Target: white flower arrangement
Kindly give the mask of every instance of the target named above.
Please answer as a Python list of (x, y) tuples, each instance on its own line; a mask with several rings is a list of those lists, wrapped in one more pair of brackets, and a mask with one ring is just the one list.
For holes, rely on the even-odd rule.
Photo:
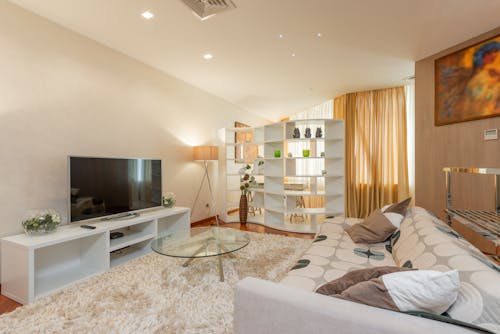
[(256, 184), (255, 177), (250, 175), (251, 173), (251, 166), (247, 164), (245, 167), (240, 168), (239, 172), (240, 178), (240, 186), (241, 194), (243, 195), (247, 195), (249, 191), (250, 186)]

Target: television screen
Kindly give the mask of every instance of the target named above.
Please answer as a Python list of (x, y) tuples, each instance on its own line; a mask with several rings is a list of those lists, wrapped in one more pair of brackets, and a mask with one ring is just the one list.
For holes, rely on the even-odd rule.
[(70, 157), (69, 165), (70, 177), (70, 215), (71, 222), (154, 207), (161, 205), (162, 185), (161, 160), (141, 159)]

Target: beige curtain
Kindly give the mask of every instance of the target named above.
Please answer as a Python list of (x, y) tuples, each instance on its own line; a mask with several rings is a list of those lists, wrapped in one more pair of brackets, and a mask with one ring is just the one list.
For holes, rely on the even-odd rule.
[(406, 111), (404, 86), (385, 89), (353, 93), (334, 98), (334, 118), (345, 119), (345, 128), (346, 187), (345, 192), (346, 198), (346, 215), (350, 217), (365, 217), (375, 209), (389, 203), (405, 199), (409, 193), (406, 136)]

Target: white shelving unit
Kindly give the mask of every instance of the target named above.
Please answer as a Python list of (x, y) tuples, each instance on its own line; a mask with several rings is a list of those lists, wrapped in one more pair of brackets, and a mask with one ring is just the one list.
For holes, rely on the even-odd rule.
[[(29, 236), (22, 234), (1, 238), (2, 260), (2, 294), (23, 304), (30, 303), (39, 298), (56, 291), (75, 282), (106, 271), (110, 268), (121, 264), (151, 252), (150, 244), (153, 238), (159, 235), (176, 231), (185, 231), (189, 234), (190, 224), (190, 208), (175, 207), (177, 208), (158, 208), (143, 212), (137, 217), (129, 219), (105, 221), (96, 220), (90, 221), (85, 221), (85, 224), (97, 226), (94, 230), (82, 229), (78, 223), (62, 226), (55, 233), (39, 236)], [(123, 237), (111, 240), (109, 234), (116, 231), (124, 233)]]
[[(344, 185), (345, 181), (344, 164), (344, 122), (340, 120), (298, 120), (271, 124), (260, 128), (226, 129), (221, 130), (222, 143), (220, 150), (225, 162), (220, 165), (220, 178), (225, 181), (220, 184), (224, 190), (222, 217), (224, 221), (239, 221), (237, 209), (240, 194), (238, 169), (242, 166), (232, 166), (231, 163), (234, 159), (234, 131), (253, 131), (258, 140), (252, 144), (259, 144), (259, 153), (262, 153), (264, 162), (263, 175), (263, 187), (252, 189), (254, 200), (252, 205), (263, 208), (263, 216), (249, 216), (247, 220), (281, 230), (308, 233), (316, 233), (318, 224), (327, 216), (344, 215)], [(312, 197), (322, 198), (315, 201), (324, 204), (319, 207), (300, 207), (297, 203), (312, 202)], [(288, 156), (288, 151), (297, 151), (297, 147), (309, 151), (309, 156)], [(306, 127), (311, 129), (311, 138), (303, 138)], [(300, 138), (293, 138), (295, 128), (300, 129)], [(320, 138), (315, 138), (317, 128), (321, 128), (322, 134)], [(231, 171), (236, 168), (234, 179)], [(296, 218), (300, 218), (300, 222), (292, 221)], [(227, 212), (236, 212), (232, 216)], [(294, 150), (292, 145), (298, 145)], [(235, 197), (230, 198), (233, 192)], [(279, 157), (275, 153), (280, 152)]]

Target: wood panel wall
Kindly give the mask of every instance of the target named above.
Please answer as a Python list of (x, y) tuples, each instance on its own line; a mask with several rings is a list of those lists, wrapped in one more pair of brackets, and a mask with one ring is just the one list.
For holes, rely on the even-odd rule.
[[(500, 117), (453, 124), (438, 127), (434, 126), (434, 60), (438, 58), (499, 34), (500, 26), (496, 29), (424, 59), (416, 62), (415, 69), (415, 193), (416, 205), (430, 210), (443, 219), (443, 211), (446, 205), (445, 178), (442, 168), (449, 166), (482, 167), (500, 167), (500, 140), (490, 141), (483, 141), (483, 130), (495, 128), (500, 129)], [(493, 180), (492, 176), (474, 176), (463, 174), (455, 178), (452, 182), (454, 205), (456, 207), (493, 210), (494, 206)]]

